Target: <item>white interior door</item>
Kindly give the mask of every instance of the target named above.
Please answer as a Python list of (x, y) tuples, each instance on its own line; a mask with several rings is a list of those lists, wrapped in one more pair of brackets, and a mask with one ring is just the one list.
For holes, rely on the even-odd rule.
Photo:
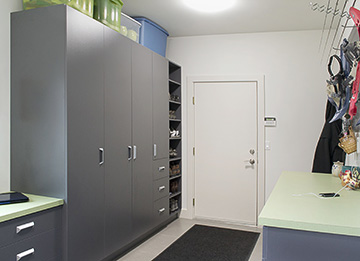
[(203, 82), (194, 84), (195, 108), (195, 146), (196, 150), (195, 157), (195, 216), (197, 217), (251, 224), (256, 224), (257, 202), (257, 178), (258, 174), (257, 143), (257, 82)]

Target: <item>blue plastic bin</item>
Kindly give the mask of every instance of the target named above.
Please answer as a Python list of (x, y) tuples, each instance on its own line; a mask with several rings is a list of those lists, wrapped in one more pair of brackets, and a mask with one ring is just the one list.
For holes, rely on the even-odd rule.
[(139, 43), (157, 53), (165, 57), (166, 53), (167, 38), (169, 35), (166, 30), (165, 30), (161, 27), (155, 23), (146, 18), (140, 17), (135, 17), (134, 19), (141, 23), (140, 34), (139, 39)]

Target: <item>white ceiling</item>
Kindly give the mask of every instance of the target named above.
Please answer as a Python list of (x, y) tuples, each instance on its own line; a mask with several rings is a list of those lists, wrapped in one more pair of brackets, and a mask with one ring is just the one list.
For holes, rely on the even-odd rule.
[[(122, 11), (131, 16), (140, 16), (148, 18), (161, 26), (169, 32), (170, 36), (183, 36), (240, 33), (282, 31), (311, 30), (322, 29), (324, 24), (325, 12), (313, 11), (310, 7), (310, 1), (322, 4), (327, 5), (328, 0), (236, 0), (236, 4), (232, 9), (215, 14), (204, 13), (200, 13), (188, 8), (181, 0), (122, 0), (124, 4)], [(345, 0), (333, 0), (329, 3), (335, 8), (336, 1), (340, 2), (337, 8), (341, 10), (344, 4)], [(329, 24), (331, 19), (327, 18)], [(221, 0), (219, 0), (219, 5), (221, 5)]]

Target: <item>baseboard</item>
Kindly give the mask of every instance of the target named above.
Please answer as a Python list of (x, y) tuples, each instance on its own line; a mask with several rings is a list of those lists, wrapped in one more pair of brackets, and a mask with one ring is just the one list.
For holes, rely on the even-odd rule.
[(180, 214), (180, 218), (189, 219), (193, 219), (193, 217), (191, 211), (187, 210), (189, 209), (183, 208), (182, 207)]

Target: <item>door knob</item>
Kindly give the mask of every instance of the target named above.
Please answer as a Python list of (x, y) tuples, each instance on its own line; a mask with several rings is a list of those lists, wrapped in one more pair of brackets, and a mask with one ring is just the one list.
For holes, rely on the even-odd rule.
[(247, 160), (244, 162), (248, 162), (252, 165), (256, 164), (255, 163), (255, 160), (253, 159), (249, 159), (251, 160)]
[(255, 150), (254, 149), (250, 149), (249, 153), (253, 155), (255, 154)]

